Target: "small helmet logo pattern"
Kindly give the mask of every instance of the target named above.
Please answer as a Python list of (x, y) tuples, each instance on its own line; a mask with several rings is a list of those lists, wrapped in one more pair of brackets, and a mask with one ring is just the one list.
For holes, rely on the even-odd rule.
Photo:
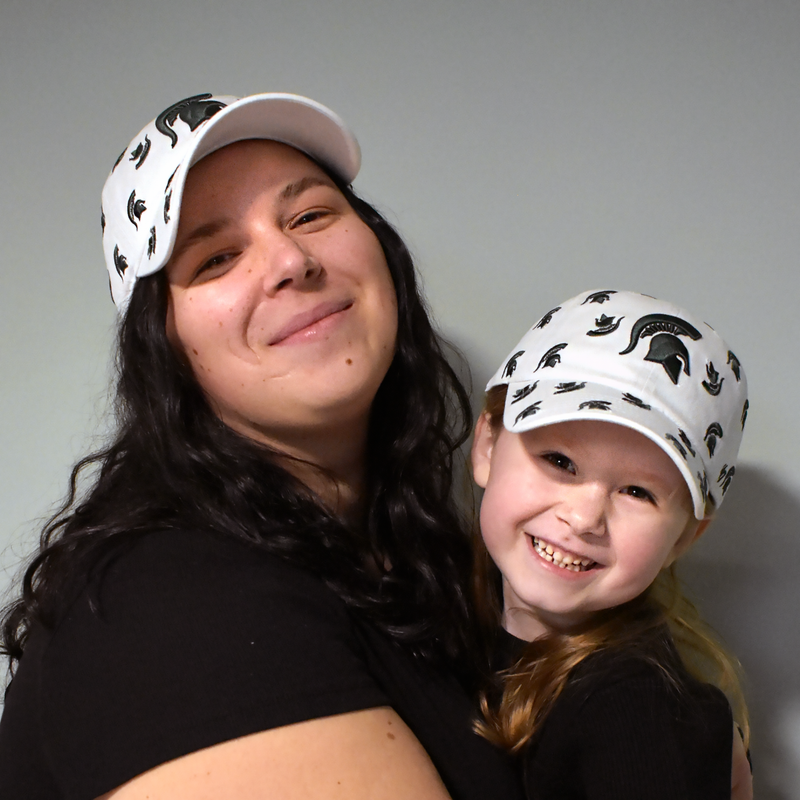
[[(570, 419), (605, 419), (637, 429), (660, 445), (682, 472), (693, 496), (696, 516), (703, 517), (707, 501), (719, 504), (732, 482), (743, 428), (749, 408), (746, 380), (740, 361), (711, 327), (677, 306), (642, 294), (612, 290), (601, 290), (580, 294), (547, 312), (521, 340), (486, 387), (508, 384), (504, 425), (515, 433)], [(604, 306), (598, 316), (596, 305)], [(712, 487), (708, 476), (715, 476)]]

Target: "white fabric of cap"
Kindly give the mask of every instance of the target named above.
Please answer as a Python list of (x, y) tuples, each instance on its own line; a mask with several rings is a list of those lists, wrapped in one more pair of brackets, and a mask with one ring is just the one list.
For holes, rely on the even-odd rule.
[(183, 188), (189, 169), (205, 156), (229, 144), (246, 139), (268, 139), (285, 143), (305, 153), (347, 183), (352, 182), (360, 168), (360, 151), (358, 142), (342, 120), (330, 109), (308, 98), (292, 94), (268, 93), (241, 98), (203, 94), (176, 103), (143, 128), (121, 155), (107, 179), (102, 193), (103, 245), (113, 299), (121, 313), (125, 310), (137, 278), (154, 273), (164, 266), (172, 253), (178, 226)]
[(713, 328), (675, 305), (637, 293), (608, 290), (597, 290), (580, 294), (547, 313), (521, 339), (486, 386), (487, 390), (497, 385), (508, 384), (503, 420), (505, 429), (517, 433), (560, 422), (588, 419), (608, 421), (635, 429), (659, 445), (676, 464), (691, 491), (696, 518), (703, 519), (708, 498), (720, 506), (733, 477), (748, 407), (746, 378), (740, 362)]

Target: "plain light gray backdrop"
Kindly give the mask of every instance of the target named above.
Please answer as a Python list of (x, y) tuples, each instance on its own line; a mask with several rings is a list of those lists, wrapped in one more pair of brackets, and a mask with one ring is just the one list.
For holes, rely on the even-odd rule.
[(355, 188), (387, 212), (414, 249), (435, 317), (472, 364), (477, 391), (527, 327), (557, 302), (586, 289), (633, 289), (675, 301), (699, 313), (728, 339), (749, 374), (751, 411), (736, 482), (718, 520), (686, 561), (684, 574), (701, 607), (745, 664), (752, 707), (757, 795), (763, 800), (800, 797), (800, 582), (800, 427), (797, 421), (800, 212), (800, 3), (795, 0), (501, 0), (491, 3), (474, 0), (300, 0), (270, 3), (257, 0), (69, 0), (2, 0), (0, 7), (0, 234), (3, 282), (0, 298), (0, 419), (0, 592), (6, 588), (34, 543), (39, 522), (63, 495), (71, 463), (103, 439), (109, 352), (116, 315), (108, 294), (99, 238), (99, 190), (119, 151), (148, 120), (177, 99), (204, 91), (239, 94), (281, 90), (306, 94), (331, 106), (354, 128), (365, 160)]

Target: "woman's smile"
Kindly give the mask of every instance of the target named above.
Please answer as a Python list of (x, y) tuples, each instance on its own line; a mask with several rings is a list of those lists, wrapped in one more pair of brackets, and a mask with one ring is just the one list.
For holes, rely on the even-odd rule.
[(232, 144), (207, 156), (192, 168), (187, 178), (173, 259), (166, 266), (170, 289), (168, 332), (173, 343), (186, 357), (212, 406), (227, 424), (244, 434), (305, 460), (335, 468), (324, 453), (334, 445), (347, 460), (364, 444), (372, 402), (393, 358), (398, 323), (395, 290), (380, 242), (323, 170), (299, 151), (274, 141), (250, 140)]
[(343, 300), (334, 300), (322, 303), (307, 311), (299, 312), (288, 320), (277, 332), (268, 343), (271, 346), (307, 342), (326, 334), (341, 321), (344, 314), (353, 306), (353, 301), (350, 297)]

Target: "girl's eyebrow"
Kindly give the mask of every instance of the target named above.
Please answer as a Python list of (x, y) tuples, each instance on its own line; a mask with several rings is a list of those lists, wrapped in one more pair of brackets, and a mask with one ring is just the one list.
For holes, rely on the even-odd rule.
[(200, 241), (211, 237), (230, 224), (231, 220), (227, 218), (223, 218), (201, 224), (187, 235), (180, 244), (174, 248), (170, 258), (171, 261), (177, 260), (184, 252)]
[(307, 176), (299, 180), (288, 184), (281, 192), (279, 196), (279, 201), (287, 201), (293, 199), (312, 187), (319, 186), (323, 186), (333, 188), (332, 182), (323, 178), (315, 176)]

